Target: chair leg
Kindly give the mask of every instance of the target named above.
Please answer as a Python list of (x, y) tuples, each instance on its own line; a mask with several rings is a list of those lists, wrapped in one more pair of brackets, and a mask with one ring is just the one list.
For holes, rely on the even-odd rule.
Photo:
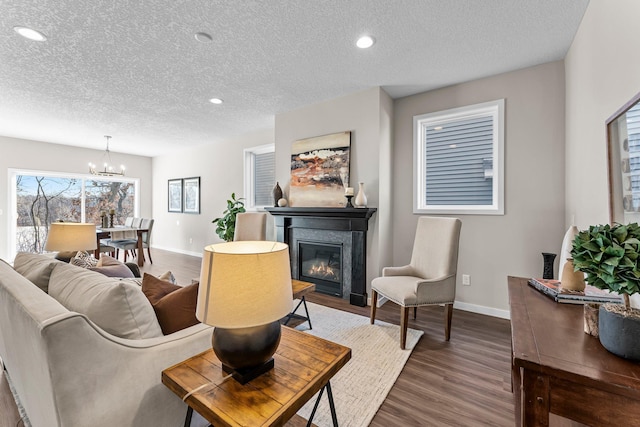
[(451, 324), (452, 318), (453, 304), (445, 304), (445, 337), (446, 341), (450, 341)]
[(378, 294), (375, 290), (372, 289), (372, 300), (371, 309), (370, 320), (370, 324), (374, 324), (376, 313), (377, 304)]
[(413, 319), (416, 320), (417, 316), (417, 307), (416, 305), (413, 309)]
[(126, 264), (127, 260), (127, 256), (128, 252), (127, 250), (123, 250), (124, 256), (124, 261)]
[(147, 252), (149, 259), (150, 263), (153, 264), (153, 263), (150, 252), (150, 247), (147, 247)]
[(401, 306), (401, 323), (400, 327), (401, 331), (400, 344), (401, 349), (405, 350), (406, 344), (407, 331), (408, 325), (409, 310), (406, 306)]

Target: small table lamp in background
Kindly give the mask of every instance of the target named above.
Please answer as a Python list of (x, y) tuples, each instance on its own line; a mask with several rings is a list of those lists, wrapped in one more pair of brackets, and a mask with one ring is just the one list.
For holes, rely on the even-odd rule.
[(81, 251), (94, 251), (97, 247), (96, 228), (95, 224), (83, 223), (76, 223), (56, 222), (50, 224), (48, 235), (44, 248), (45, 251), (59, 251), (55, 258), (63, 260), (73, 256), (68, 252)]
[(289, 251), (287, 244), (267, 241), (236, 241), (206, 246), (204, 250), (196, 311), (196, 316), (201, 322), (215, 327), (212, 338), (212, 346), (225, 372), (232, 374), (233, 378), (243, 384), (273, 368), (274, 362), (272, 356), (278, 347), (281, 333), (279, 321), (291, 311), (293, 302), (292, 295)]

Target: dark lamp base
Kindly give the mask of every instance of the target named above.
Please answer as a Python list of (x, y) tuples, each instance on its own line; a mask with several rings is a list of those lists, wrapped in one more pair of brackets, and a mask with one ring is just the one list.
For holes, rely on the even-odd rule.
[(281, 333), (280, 324), (277, 320), (269, 324), (246, 328), (228, 329), (215, 327), (212, 338), (212, 349), (222, 364), (225, 372), (233, 374), (233, 378), (243, 384), (273, 368), (274, 362), (272, 357), (276, 350), (280, 341)]
[(274, 368), (274, 359), (272, 358), (268, 360), (268, 361), (261, 365), (253, 367), (236, 369), (230, 367), (222, 363), (222, 369), (226, 374), (231, 374), (234, 379), (238, 382), (243, 385), (263, 374)]

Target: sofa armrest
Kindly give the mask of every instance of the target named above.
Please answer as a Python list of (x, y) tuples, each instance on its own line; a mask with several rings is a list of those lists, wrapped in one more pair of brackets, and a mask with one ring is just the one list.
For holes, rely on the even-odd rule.
[(43, 325), (42, 333), (48, 344), (49, 355), (48, 360), (60, 425), (82, 425), (88, 419), (94, 420), (93, 426), (121, 425), (126, 426), (174, 426), (183, 424), (187, 408), (181, 400), (161, 383), (161, 371), (210, 348), (213, 328), (200, 324), (166, 336), (140, 340), (131, 340), (115, 337), (103, 331), (81, 314), (58, 322)]

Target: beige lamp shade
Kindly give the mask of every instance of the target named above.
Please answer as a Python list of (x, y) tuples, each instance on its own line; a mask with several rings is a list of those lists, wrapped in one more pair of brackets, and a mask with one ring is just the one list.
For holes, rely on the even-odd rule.
[(236, 241), (206, 246), (204, 250), (196, 312), (197, 319), (206, 324), (226, 329), (245, 328), (264, 325), (282, 318), (290, 312), (293, 305), (288, 245), (279, 242), (261, 241)]
[(58, 222), (50, 224), (49, 231), (45, 245), (44, 250), (49, 251), (86, 251), (95, 250), (97, 246), (96, 228), (95, 224), (81, 223), (71, 223)]

